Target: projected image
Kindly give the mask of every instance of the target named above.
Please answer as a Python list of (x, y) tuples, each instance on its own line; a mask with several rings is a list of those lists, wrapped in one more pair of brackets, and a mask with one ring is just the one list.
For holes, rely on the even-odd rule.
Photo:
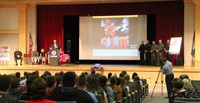
[(107, 18), (105, 19), (101, 19), (101, 26), (103, 29), (105, 33), (105, 35), (102, 39), (101, 37), (101, 47), (108, 48), (112, 48), (112, 49), (114, 48), (127, 49), (129, 45), (129, 18), (117, 19), (111, 19)]
[(112, 16), (86, 16), (80, 17), (80, 22), (79, 29), (80, 27), (79, 46), (79, 59), (82, 60), (139, 60), (139, 55), (138, 48), (142, 40), (146, 40), (147, 24), (147, 16), (145, 15), (114, 15)]

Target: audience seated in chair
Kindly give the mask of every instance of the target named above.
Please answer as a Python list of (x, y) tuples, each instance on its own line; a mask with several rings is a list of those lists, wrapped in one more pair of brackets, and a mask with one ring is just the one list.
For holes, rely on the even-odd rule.
[(82, 74), (78, 77), (77, 86), (77, 88), (81, 90), (83, 90), (87, 92), (91, 97), (92, 98), (94, 103), (98, 103), (97, 99), (94, 94), (88, 91), (86, 91), (87, 88), (86, 89), (87, 84), (87, 80), (86, 75)]
[(46, 80), (47, 86), (48, 96), (51, 95), (54, 89), (55, 87), (56, 89), (56, 83), (57, 85), (56, 80), (57, 79), (53, 76), (47, 76)]
[(199, 94), (198, 96), (197, 92), (192, 91), (188, 90), (185, 90), (183, 87), (184, 83), (183, 82), (180, 78), (175, 78), (172, 80), (173, 92), (169, 97), (169, 103), (174, 103), (174, 99), (178, 97), (185, 98), (199, 98)]
[(108, 101), (110, 102), (108, 103), (112, 103), (114, 99), (114, 93), (111, 87), (106, 84), (108, 80), (107, 80), (106, 76), (101, 75), (98, 77), (98, 81), (101, 88), (102, 87), (106, 94), (109, 95)]
[(9, 94), (8, 93), (11, 83), (11, 80), (9, 76), (5, 75), (0, 75), (0, 103), (18, 103), (18, 99), (15, 97)]
[(47, 97), (47, 90), (46, 92), (47, 88), (47, 85), (45, 81), (41, 78), (37, 78), (39, 79), (35, 79), (32, 83), (30, 89), (31, 93), (30, 91), (30, 100), (25, 103), (57, 103), (54, 101), (46, 99)]
[(94, 93), (96, 95), (101, 95), (103, 103), (108, 103), (108, 101), (107, 96), (104, 90), (100, 87), (97, 77), (94, 75), (93, 77), (92, 75), (88, 84), (87, 89), (88, 91)]
[(18, 47), (14, 53), (14, 59), (17, 66), (18, 64), (17, 60), (20, 59), (20, 65), (22, 65), (22, 58), (23, 60), (22, 56), (22, 52), (20, 51), (19, 51)]
[(31, 60), (32, 64), (37, 64), (39, 61), (39, 53), (35, 47), (34, 49), (31, 53)]
[(55, 88), (52, 93), (49, 97), (49, 99), (57, 101), (76, 101), (78, 103), (93, 103), (93, 99), (91, 97), (86, 91), (74, 88), (74, 87), (76, 80), (76, 74), (73, 72), (67, 72), (66, 74), (65, 72), (62, 78), (62, 86), (60, 87)]
[(122, 96), (122, 91), (121, 87), (117, 85), (117, 77), (114, 76), (110, 78), (111, 88), (114, 90), (112, 91), (117, 91), (118, 94), (117, 97), (118, 100), (121, 100), (123, 95)]
[(45, 51), (42, 47), (40, 54), (40, 58), (41, 64), (46, 64), (46, 60), (47, 56)]
[(14, 78), (13, 78), (11, 82), (11, 87), (9, 91), (9, 94), (14, 96), (15, 97), (19, 99), (21, 99), (21, 95), (23, 94), (21, 90), (19, 88), (20, 86), (19, 81), (20, 83), (20, 79)]

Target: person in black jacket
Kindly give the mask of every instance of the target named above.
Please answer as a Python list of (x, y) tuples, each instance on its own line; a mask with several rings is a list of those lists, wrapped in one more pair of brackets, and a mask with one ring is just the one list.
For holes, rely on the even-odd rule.
[(52, 93), (48, 98), (51, 100), (58, 101), (76, 101), (76, 103), (93, 103), (93, 99), (91, 97), (86, 91), (75, 88), (74, 87), (76, 79), (76, 74), (73, 72), (68, 72), (64, 74), (62, 78), (62, 86), (60, 87), (55, 88)]
[(11, 83), (11, 80), (9, 76), (5, 75), (1, 75), (0, 78), (0, 103), (19, 103), (18, 99), (15, 97), (9, 94), (8, 93)]
[(18, 65), (17, 60), (20, 59), (20, 65), (22, 65), (22, 58), (23, 60), (22, 56), (22, 52), (20, 51), (19, 51), (18, 47), (14, 53), (14, 59), (16, 63), (16, 65)]
[(145, 57), (144, 59), (145, 55), (145, 46), (144, 41), (141, 41), (141, 45), (140, 45), (138, 50), (140, 51), (140, 64), (143, 65), (144, 63), (144, 61)]
[(150, 52), (151, 48), (151, 43), (150, 45), (149, 40), (146, 40), (145, 51), (146, 59), (146, 63), (145, 61), (146, 65), (151, 65), (151, 50)]

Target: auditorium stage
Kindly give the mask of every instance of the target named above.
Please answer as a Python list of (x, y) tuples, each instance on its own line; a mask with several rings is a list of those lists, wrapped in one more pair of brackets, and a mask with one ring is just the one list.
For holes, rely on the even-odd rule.
[[(19, 66), (21, 65), (15, 66), (14, 64), (10, 65), (1, 65), (0, 68), (0, 73), (3, 74), (9, 74), (17, 72), (20, 72), (23, 76), (23, 72), (25, 71), (30, 72), (37, 70), (40, 72), (40, 76), (45, 71), (50, 71), (52, 74), (53, 76), (56, 72), (65, 71), (74, 71), (78, 74), (83, 73), (81, 72), (86, 72), (90, 73), (91, 71), (91, 66), (92, 68), (93, 64), (67, 64), (60, 66), (39, 65), (25, 65)], [(103, 68), (103, 73), (106, 77), (107, 75), (107, 74), (111, 72), (111, 73), (119, 75), (120, 72), (124, 70), (128, 72), (128, 74), (132, 75), (133, 72), (137, 72), (139, 74), (140, 78), (143, 78), (148, 80), (149, 85), (154, 85), (155, 82), (159, 71), (160, 70), (160, 66), (150, 66), (132, 65), (115, 65), (109, 64), (111, 65), (101, 65), (104, 69)], [(175, 77), (179, 77), (179, 75), (184, 74), (188, 74), (191, 80), (200, 80), (200, 67), (186, 66), (173, 66)], [(101, 73), (101, 70), (97, 70), (97, 72)], [(160, 76), (158, 82), (159, 82), (161, 78)]]

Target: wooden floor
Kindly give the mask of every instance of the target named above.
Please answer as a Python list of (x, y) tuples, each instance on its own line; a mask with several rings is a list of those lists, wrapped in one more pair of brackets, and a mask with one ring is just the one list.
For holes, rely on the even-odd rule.
[[(21, 65), (16, 66), (12, 64), (8, 65), (1, 65), (0, 68), (0, 73), (3, 74), (11, 74), (16, 72), (20, 72), (22, 75), (24, 71), (31, 72), (37, 70), (40, 72), (40, 76), (45, 71), (50, 71), (53, 75), (57, 72), (64, 71), (74, 71), (78, 74), (83, 73), (81, 72), (86, 72), (90, 73), (92, 65), (93, 64), (75, 64), (59, 66), (40, 65), (25, 65), (19, 66)], [(152, 86), (154, 85), (158, 75), (160, 68), (159, 66), (149, 66), (131, 65), (101, 65), (104, 69), (103, 75), (107, 76), (107, 74), (111, 72), (111, 73), (119, 75), (120, 72), (124, 70), (128, 72), (128, 74), (132, 75), (133, 72), (137, 72), (139, 74), (140, 78), (146, 79), (150, 86)], [(188, 74), (191, 80), (199, 80), (200, 78), (200, 67), (195, 67), (189, 66), (191, 67), (181, 66), (174, 66), (173, 68), (175, 76), (175, 77), (179, 77), (182, 74)], [(158, 83), (163, 79), (161, 75), (159, 78), (158, 76)]]

